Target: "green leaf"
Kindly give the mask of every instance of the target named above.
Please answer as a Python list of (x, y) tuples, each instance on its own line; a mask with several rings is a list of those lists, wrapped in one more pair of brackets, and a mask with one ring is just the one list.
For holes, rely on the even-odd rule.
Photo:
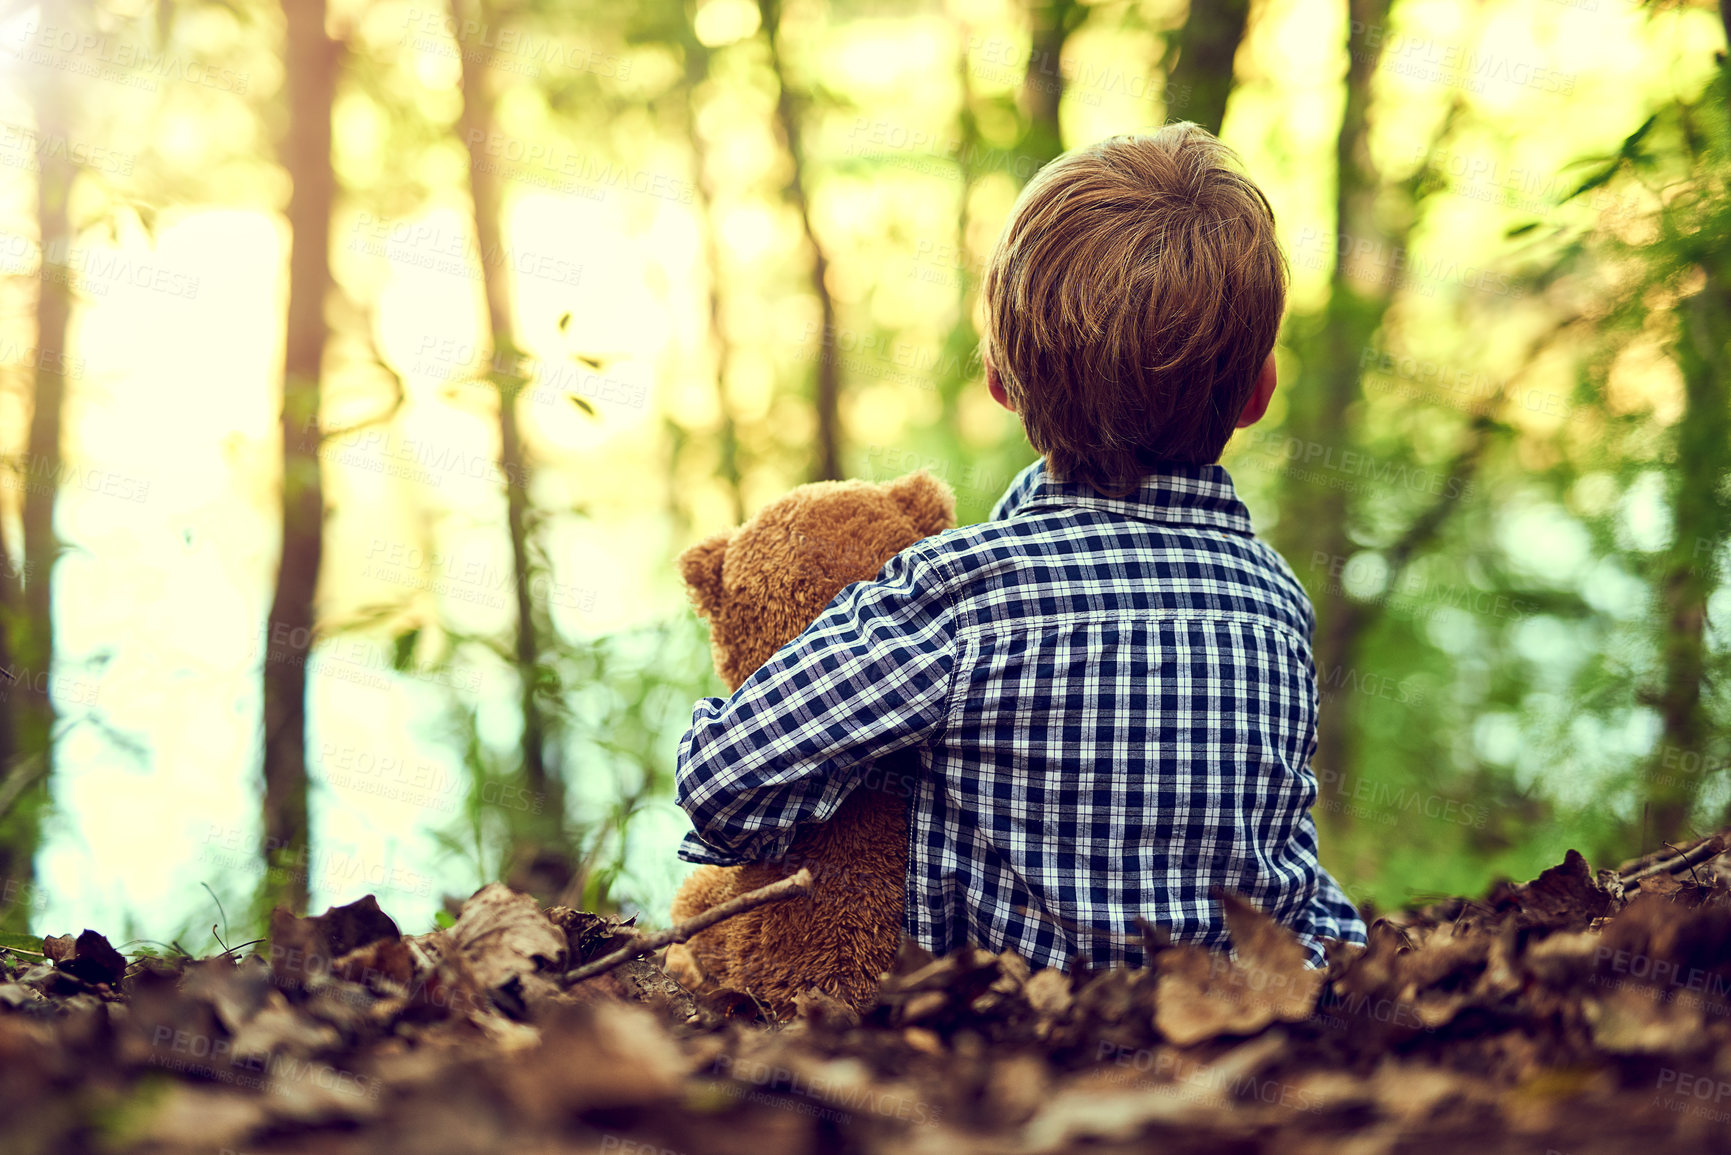
[(397, 636), (394, 642), (392, 663), (394, 671), (403, 672), (410, 669), (412, 656), (420, 633), (419, 626)]
[(39, 956), (43, 954), (43, 940), (41, 936), (11, 932), (0, 932), (0, 948), (15, 950)]
[(1588, 177), (1580, 186), (1563, 198), (1564, 203), (1607, 183), (1626, 162), (1641, 160), (1640, 143), (1657, 121), (1659, 114), (1654, 114), (1625, 139), (1607, 165), (1596, 173)]
[(598, 413), (593, 404), (578, 395), (570, 394), (569, 397), (572, 403), (588, 415), (592, 417), (598, 417)]
[(442, 929), (448, 929), (454, 925), (456, 920), (448, 911), (441, 909), (434, 913), (434, 922), (436, 926)]

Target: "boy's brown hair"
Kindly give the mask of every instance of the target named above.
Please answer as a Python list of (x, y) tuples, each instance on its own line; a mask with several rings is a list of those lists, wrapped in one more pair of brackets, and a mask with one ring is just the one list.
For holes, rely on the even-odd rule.
[(1150, 133), (1116, 136), (1061, 156), (1040, 171), (1022, 192), (988, 264), (983, 285), (989, 320), (982, 348), (1031, 439), (1055, 479), (1086, 482), (1101, 492), (1120, 496), (1161, 465), (1217, 462), (1274, 344), (1284, 306), (1288, 275), (1268, 199), (1237, 167), (1237, 155), (1200, 126), (1182, 121)]

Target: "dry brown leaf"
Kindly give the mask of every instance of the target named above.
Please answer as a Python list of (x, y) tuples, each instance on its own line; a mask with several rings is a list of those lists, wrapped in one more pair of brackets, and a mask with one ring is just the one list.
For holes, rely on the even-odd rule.
[(1583, 999), (1582, 1009), (1596, 1045), (1612, 1054), (1658, 1054), (1695, 1051), (1702, 1041), (1705, 1023), (1699, 1001), (1691, 998), (1672, 998), (1661, 992), (1638, 987), (1623, 987)]
[(1325, 973), (1307, 968), (1307, 955), (1297, 938), (1244, 900), (1225, 894), (1222, 899), (1237, 958), (1232, 958), (1184, 943), (1168, 948), (1156, 959), (1159, 979), (1156, 991), (1155, 1025), (1165, 1037), (1180, 1046), (1189, 1046), (1221, 1035), (1251, 1035), (1278, 1021), (1301, 1021), (1313, 1012)]
[(492, 883), (478, 891), (464, 904), (460, 917), (445, 934), (475, 980), (501, 1008), (518, 1018), (528, 1006), (550, 999), (558, 994), (557, 977), (564, 972), (567, 956), (566, 933), (552, 923), (532, 897), (513, 891), (500, 883)]

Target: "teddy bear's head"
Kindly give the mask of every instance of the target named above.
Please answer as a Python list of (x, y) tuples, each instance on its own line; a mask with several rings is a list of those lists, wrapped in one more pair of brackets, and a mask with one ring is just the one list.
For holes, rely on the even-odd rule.
[(679, 556), (679, 567), (700, 615), (710, 622), (715, 669), (732, 691), (779, 649), (813, 621), (843, 586), (873, 579), (887, 561), (909, 545), (954, 525), (954, 498), (947, 485), (922, 470), (888, 483), (829, 481), (802, 485), (758, 512), (744, 526), (706, 539)]

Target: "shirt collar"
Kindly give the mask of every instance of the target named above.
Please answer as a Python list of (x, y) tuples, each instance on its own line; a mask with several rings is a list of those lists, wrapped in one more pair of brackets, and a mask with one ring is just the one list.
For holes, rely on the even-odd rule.
[(1086, 509), (1158, 523), (1199, 525), (1253, 537), (1253, 530), (1247, 508), (1238, 497), (1228, 471), (1218, 464), (1171, 465), (1142, 478), (1135, 489), (1119, 498), (1102, 496), (1086, 483), (1054, 481), (1041, 460), (1032, 467), (1032, 485), (1024, 499), (1004, 515), (1013, 516), (1038, 510), (1063, 509)]

